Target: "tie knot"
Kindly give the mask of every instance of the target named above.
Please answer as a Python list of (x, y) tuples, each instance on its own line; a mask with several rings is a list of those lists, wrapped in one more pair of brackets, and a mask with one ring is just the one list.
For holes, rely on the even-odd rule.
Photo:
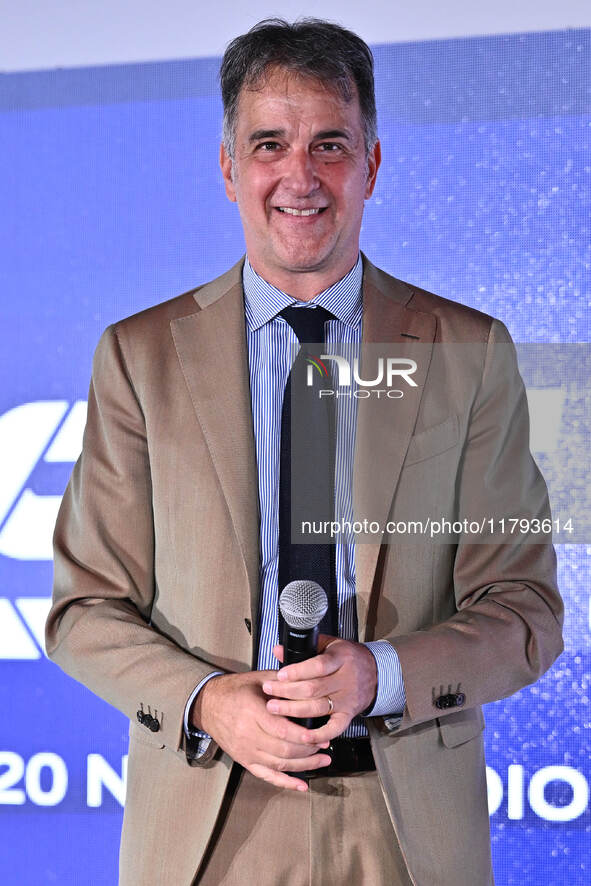
[(329, 311), (319, 306), (313, 307), (295, 307), (291, 306), (286, 308), (279, 312), (279, 316), (283, 317), (286, 321), (293, 329), (300, 343), (325, 343), (325, 323), (329, 320), (334, 319), (334, 315)]

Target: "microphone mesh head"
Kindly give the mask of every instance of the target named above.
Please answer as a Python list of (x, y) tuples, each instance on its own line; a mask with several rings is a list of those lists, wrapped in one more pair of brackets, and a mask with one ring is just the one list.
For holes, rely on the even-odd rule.
[(297, 580), (289, 583), (282, 592), (279, 599), (279, 605), (282, 616), (289, 627), (297, 629), (311, 629), (320, 623), (328, 608), (328, 601), (326, 593), (320, 585), (310, 580)]

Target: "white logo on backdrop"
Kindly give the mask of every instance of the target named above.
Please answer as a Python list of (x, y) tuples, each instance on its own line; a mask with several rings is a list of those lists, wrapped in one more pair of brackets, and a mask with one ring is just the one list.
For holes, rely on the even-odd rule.
[(18, 598), (13, 602), (6, 598), (0, 598), (0, 659), (7, 660), (34, 660), (42, 657), (42, 651), (45, 655), (44, 634), (44, 629), (51, 602), (51, 597)]
[(76, 461), (80, 452), (86, 415), (86, 401), (76, 401), (70, 409), (67, 400), (29, 402), (16, 407), (0, 416), (0, 554), (19, 560), (50, 560), (52, 556), (52, 534), (62, 495), (38, 495), (28, 485), (31, 474), (40, 461), (51, 463)]

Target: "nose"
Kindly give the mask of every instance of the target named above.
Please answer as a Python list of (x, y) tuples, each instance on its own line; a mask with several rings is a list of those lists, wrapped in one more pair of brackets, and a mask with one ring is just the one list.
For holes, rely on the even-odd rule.
[(285, 160), (283, 180), (283, 184), (295, 196), (307, 196), (319, 187), (319, 182), (316, 173), (313, 160), (308, 151), (304, 148), (296, 150), (292, 150), (289, 155)]

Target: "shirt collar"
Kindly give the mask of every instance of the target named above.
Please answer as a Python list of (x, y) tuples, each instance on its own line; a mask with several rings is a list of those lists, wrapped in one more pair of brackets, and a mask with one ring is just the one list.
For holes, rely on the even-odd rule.
[(362, 287), (363, 267), (360, 253), (356, 264), (344, 277), (316, 296), (309, 302), (303, 303), (270, 284), (256, 272), (246, 256), (243, 268), (243, 282), (246, 320), (249, 331), (254, 331), (275, 317), (283, 308), (293, 305), (319, 305), (330, 311), (338, 319), (348, 326), (358, 327), (361, 322), (362, 312)]

